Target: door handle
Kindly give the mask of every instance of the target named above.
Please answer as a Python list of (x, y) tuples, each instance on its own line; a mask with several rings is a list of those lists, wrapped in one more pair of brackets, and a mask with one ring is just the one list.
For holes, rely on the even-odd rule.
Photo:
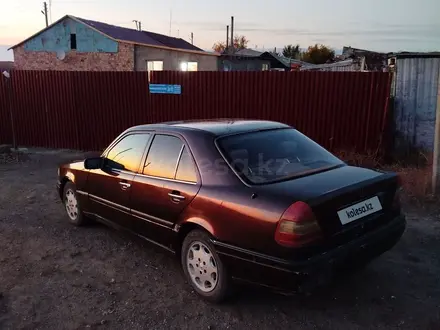
[(131, 184), (130, 183), (122, 182), (123, 181), (119, 182), (120, 185), (122, 190), (125, 190), (131, 187)]
[(171, 199), (171, 200), (175, 202), (179, 202), (185, 200), (185, 196), (179, 195), (181, 194), (174, 192), (170, 192), (172, 193), (168, 193), (168, 195)]

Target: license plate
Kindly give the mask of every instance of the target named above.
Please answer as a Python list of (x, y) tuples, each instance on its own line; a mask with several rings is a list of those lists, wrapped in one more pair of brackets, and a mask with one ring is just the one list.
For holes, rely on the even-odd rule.
[(378, 197), (371, 198), (338, 211), (338, 215), (341, 222), (344, 225), (379, 211), (382, 210), (382, 207)]

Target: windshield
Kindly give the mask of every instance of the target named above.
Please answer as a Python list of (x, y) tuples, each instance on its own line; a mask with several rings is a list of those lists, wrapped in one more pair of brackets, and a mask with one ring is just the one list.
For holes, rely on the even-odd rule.
[(218, 145), (224, 155), (229, 163), (241, 177), (255, 184), (261, 184), (286, 179), (292, 177), (299, 176), (334, 167), (345, 164), (343, 162), (319, 145), (304, 135), (294, 129), (278, 129), (276, 130), (262, 131), (223, 137), (218, 140)]

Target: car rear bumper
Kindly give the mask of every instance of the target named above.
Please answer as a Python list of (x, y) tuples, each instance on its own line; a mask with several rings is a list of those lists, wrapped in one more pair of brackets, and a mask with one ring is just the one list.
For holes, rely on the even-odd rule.
[(281, 259), (257, 253), (214, 241), (221, 258), (233, 277), (237, 279), (286, 291), (307, 291), (331, 280), (333, 274), (339, 269), (358, 263), (366, 262), (378, 256), (392, 248), (400, 239), (406, 229), (406, 218), (401, 215), (396, 217), (383, 226), (358, 238), (331, 250), (309, 258), (305, 260), (291, 260)]

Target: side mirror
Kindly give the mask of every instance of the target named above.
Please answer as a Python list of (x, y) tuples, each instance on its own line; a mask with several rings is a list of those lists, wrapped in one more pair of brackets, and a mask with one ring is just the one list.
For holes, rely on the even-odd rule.
[(91, 170), (96, 169), (101, 169), (103, 164), (103, 158), (99, 157), (92, 157), (94, 158), (89, 158), (85, 159), (84, 164), (85, 169)]

